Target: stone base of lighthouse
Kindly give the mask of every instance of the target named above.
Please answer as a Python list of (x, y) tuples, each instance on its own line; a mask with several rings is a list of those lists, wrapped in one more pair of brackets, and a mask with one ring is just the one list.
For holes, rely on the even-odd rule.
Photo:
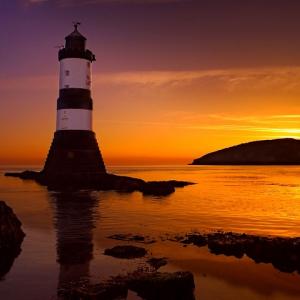
[(95, 173), (106, 173), (105, 167), (101, 153), (94, 132), (85, 130), (61, 130), (55, 132), (53, 140), (42, 173), (48, 177), (59, 176), (72, 174)]

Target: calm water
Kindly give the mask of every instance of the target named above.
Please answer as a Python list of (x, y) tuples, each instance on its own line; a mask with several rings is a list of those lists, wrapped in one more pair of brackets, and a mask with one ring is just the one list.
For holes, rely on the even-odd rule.
[[(106, 247), (124, 243), (106, 239), (110, 235), (116, 233), (130, 233), (148, 235), (155, 237), (168, 234), (189, 232), (195, 230), (215, 230), (220, 229), (264, 235), (300, 236), (300, 167), (208, 167), (204, 166), (140, 167), (111, 167), (110, 172), (152, 180), (176, 179), (195, 182), (198, 184), (180, 189), (168, 197), (146, 197), (138, 192), (128, 194), (113, 192), (93, 192), (83, 191), (71, 194), (64, 194), (51, 192), (35, 183), (2, 176), (5, 171), (25, 168), (0, 167), (0, 198), (12, 207), (23, 224), (26, 237), (22, 245), (22, 252), (15, 260), (13, 266), (0, 282), (0, 299), (56, 299), (56, 290), (66, 282), (83, 278), (96, 282), (109, 276), (133, 270), (144, 263), (144, 258), (131, 261), (115, 259), (102, 254)], [(165, 256), (169, 258), (169, 264), (160, 271), (189, 270), (193, 272), (196, 282), (196, 299), (300, 299), (300, 275), (281, 273), (268, 264), (256, 264), (246, 257), (242, 259), (210, 254), (207, 249), (190, 246), (184, 248), (179, 243), (159, 242), (146, 246), (154, 256)], [(130, 295), (127, 299), (139, 299), (135, 295)]]

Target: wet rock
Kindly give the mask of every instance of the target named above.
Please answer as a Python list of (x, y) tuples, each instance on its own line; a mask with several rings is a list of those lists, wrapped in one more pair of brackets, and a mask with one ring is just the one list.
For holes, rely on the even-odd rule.
[(15, 177), (20, 178), (25, 180), (29, 180), (31, 179), (35, 180), (39, 175), (39, 172), (31, 171), (27, 171), (29, 170), (22, 172), (17, 172), (5, 173), (5, 176), (11, 177)]
[(172, 180), (167, 181), (175, 187), (175, 188), (179, 188), (184, 187), (189, 185), (193, 185), (195, 183), (184, 181), (180, 181)]
[[(206, 235), (194, 234), (188, 234), (181, 242), (185, 244), (193, 244), (200, 247), (202, 246), (206, 246), (208, 242), (208, 239)], [(178, 237), (177, 240), (178, 242), (181, 238), (182, 240), (182, 237)]]
[(165, 257), (161, 258), (153, 258), (155, 257), (148, 259), (147, 262), (150, 266), (156, 270), (157, 270), (161, 267), (166, 265), (168, 262), (166, 258)]
[(144, 195), (150, 195), (165, 196), (175, 192), (175, 188), (171, 183), (167, 182), (147, 182), (142, 186), (141, 190)]
[(246, 254), (256, 262), (270, 263), (277, 269), (283, 272), (291, 272), (298, 271), (300, 274), (300, 238), (279, 238), (281, 237), (273, 238), (268, 238), (254, 237), (251, 242), (246, 249)]
[(120, 281), (108, 280), (95, 285), (86, 285), (84, 284), (66, 287), (67, 288), (62, 289), (58, 292), (60, 299), (71, 300), (93, 300), (97, 299), (108, 300), (127, 299), (128, 288), (125, 282)]
[[(167, 235), (162, 235), (161, 238), (162, 241), (167, 241), (165, 240), (176, 242), (181, 242), (183, 243), (186, 238), (187, 237), (181, 234), (165, 234)], [(188, 242), (186, 243), (191, 244), (191, 242)]]
[(174, 192), (176, 187), (183, 187), (194, 183), (182, 181), (177, 181), (173, 180), (169, 181), (156, 181), (146, 182), (140, 179), (124, 176), (120, 176), (101, 172), (97, 172), (67, 173), (57, 173), (50, 175), (43, 172), (26, 171), (19, 173), (6, 173), (5, 176), (16, 177), (27, 180), (34, 180), (40, 184), (46, 186), (51, 190), (66, 190), (85, 189), (108, 190), (116, 190), (116, 191), (129, 193), (130, 192), (139, 191), (146, 195), (166, 196)]
[(231, 233), (215, 233), (217, 234), (212, 234), (208, 235), (207, 239), (208, 241), (208, 247), (212, 253), (217, 254), (223, 254), (229, 256), (234, 256), (238, 258), (242, 258), (245, 252), (245, 246), (247, 238), (240, 235), (235, 234)]
[(110, 256), (112, 256), (118, 258), (130, 259), (143, 257), (145, 256), (147, 252), (146, 249), (142, 248), (143, 247), (138, 247), (130, 245), (124, 245), (120, 246), (116, 246), (112, 248), (108, 249), (105, 249), (104, 254)]
[(134, 291), (141, 297), (146, 300), (190, 300), (194, 299), (194, 290), (195, 286), (194, 281), (193, 274), (189, 272), (162, 273), (158, 272), (141, 272), (137, 271), (130, 274), (124, 279), (127, 283), (128, 288)]
[(115, 235), (108, 236), (108, 238), (117, 240), (128, 241), (132, 241), (140, 243), (149, 244), (156, 242), (156, 240), (155, 239), (148, 236), (137, 235), (127, 234), (113, 234)]
[(182, 181), (178, 181), (172, 180), (170, 181), (155, 181), (145, 182), (145, 184), (141, 186), (141, 191), (144, 195), (148, 195), (165, 196), (170, 194), (174, 192), (176, 187), (182, 187), (193, 184), (193, 183)]
[(4, 201), (0, 201), (0, 278), (2, 278), (10, 269), (13, 263), (15, 258), (18, 256), (21, 251), (21, 245), (25, 235), (21, 228), (21, 223), (16, 216), (10, 207), (6, 205)]
[(137, 241), (143, 241), (144, 243), (145, 239), (143, 236), (139, 235), (133, 235), (132, 238), (132, 240)]
[(193, 244), (201, 247), (207, 245), (210, 251), (215, 254), (222, 254), (239, 258), (241, 258), (246, 255), (257, 263), (270, 263), (277, 269), (283, 272), (292, 272), (296, 271), (300, 273), (300, 238), (268, 237), (243, 234), (228, 232), (215, 232), (217, 233), (203, 234), (198, 233), (194, 234), (188, 234), (181, 242), (185, 244)]
[(128, 291), (129, 290), (136, 292), (138, 296), (145, 300), (194, 300), (194, 290), (195, 286), (194, 281), (193, 274), (189, 272), (180, 272), (170, 273), (150, 272), (136, 271), (125, 276), (124, 275), (113, 277), (109, 280), (93, 285), (71, 286), (60, 291), (60, 295), (63, 299), (70, 300), (91, 300), (98, 299), (107, 300), (126, 299)]
[(0, 249), (19, 247), (25, 235), (21, 228), (21, 223), (16, 216), (10, 207), (6, 205), (4, 201), (0, 201)]

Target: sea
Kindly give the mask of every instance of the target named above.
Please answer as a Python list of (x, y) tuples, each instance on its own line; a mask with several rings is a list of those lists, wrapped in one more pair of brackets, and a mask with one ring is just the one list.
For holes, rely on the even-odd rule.
[[(297, 272), (291, 273), (281, 272), (271, 264), (255, 262), (247, 256), (240, 258), (229, 256), (211, 254), (207, 247), (187, 246), (166, 238), (194, 232), (228, 231), (266, 236), (300, 237), (300, 166), (178, 166), (108, 166), (108, 172), (149, 180), (168, 180), (173, 179), (193, 182), (196, 184), (176, 189), (175, 193), (165, 197), (145, 196), (139, 192), (125, 193), (114, 191), (95, 191), (85, 190), (63, 193), (51, 191), (35, 182), (4, 176), (6, 171), (21, 171), (26, 169), (39, 170), (40, 166), (0, 166), (0, 199), (6, 202), (13, 210), (22, 223), (22, 228), (26, 235), (21, 246), (22, 250), (0, 279), (0, 300), (25, 300), (58, 299), (58, 292), (66, 283), (81, 280), (94, 284), (118, 274), (124, 274), (145, 266), (145, 258), (131, 260), (114, 258), (104, 255), (104, 250), (116, 245), (131, 244), (145, 247), (152, 257), (166, 257), (169, 263), (159, 270), (163, 272), (188, 271), (193, 273), (195, 281), (195, 298), (201, 300), (229, 300), (236, 299), (251, 300), (256, 299), (293, 300), (300, 299), (300, 276)], [(115, 234), (130, 234), (147, 236), (157, 242), (149, 244), (141, 244), (114, 240), (108, 237)], [(127, 300), (141, 299), (137, 294), (129, 292)]]

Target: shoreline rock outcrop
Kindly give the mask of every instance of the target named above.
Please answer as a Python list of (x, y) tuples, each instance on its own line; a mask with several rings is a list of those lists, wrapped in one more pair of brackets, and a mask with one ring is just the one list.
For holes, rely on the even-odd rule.
[(223, 254), (229, 256), (233, 256), (237, 258), (241, 258), (246, 255), (257, 263), (270, 263), (277, 269), (283, 272), (291, 273), (297, 271), (300, 275), (300, 237), (292, 238), (278, 237), (258, 236), (247, 234), (242, 234), (230, 232), (217, 232), (208, 234), (194, 233), (188, 234), (184, 237), (176, 239), (185, 244), (193, 244), (199, 247), (207, 246), (211, 253), (218, 255)]
[(7, 274), (12, 266), (15, 259), (21, 252), (21, 245), (25, 236), (25, 235), (21, 228), (21, 223), (12, 210), (4, 201), (0, 201), (0, 279), (6, 274)]
[(166, 196), (174, 192), (176, 187), (177, 188), (195, 184), (190, 182), (173, 180), (167, 181), (153, 181), (147, 182), (143, 180), (126, 176), (122, 176), (106, 173), (97, 172), (75, 173), (58, 173), (50, 176), (42, 172), (26, 171), (17, 173), (9, 172), (5, 173), (5, 176), (16, 177), (25, 180), (34, 180), (40, 184), (46, 186), (51, 190), (82, 189), (109, 190), (114, 190), (122, 192), (130, 192), (139, 191), (145, 195)]
[(98, 299), (109, 300), (126, 299), (128, 291), (129, 290), (136, 292), (138, 296), (145, 300), (195, 300), (194, 291), (195, 285), (193, 275), (191, 272), (182, 272), (168, 273), (154, 272), (137, 271), (124, 275), (120, 275), (94, 285), (87, 285), (67, 287), (59, 293), (64, 299), (73, 300), (78, 300), (83, 299), (87, 300)]
[(156, 271), (160, 268), (166, 265), (167, 265), (168, 261), (166, 257), (156, 258), (157, 257), (152, 257), (148, 259), (147, 262), (152, 268)]
[(111, 257), (126, 259), (131, 259), (144, 257), (147, 253), (147, 251), (145, 248), (129, 245), (120, 245), (112, 248), (105, 249), (104, 251), (104, 255), (113, 256)]

